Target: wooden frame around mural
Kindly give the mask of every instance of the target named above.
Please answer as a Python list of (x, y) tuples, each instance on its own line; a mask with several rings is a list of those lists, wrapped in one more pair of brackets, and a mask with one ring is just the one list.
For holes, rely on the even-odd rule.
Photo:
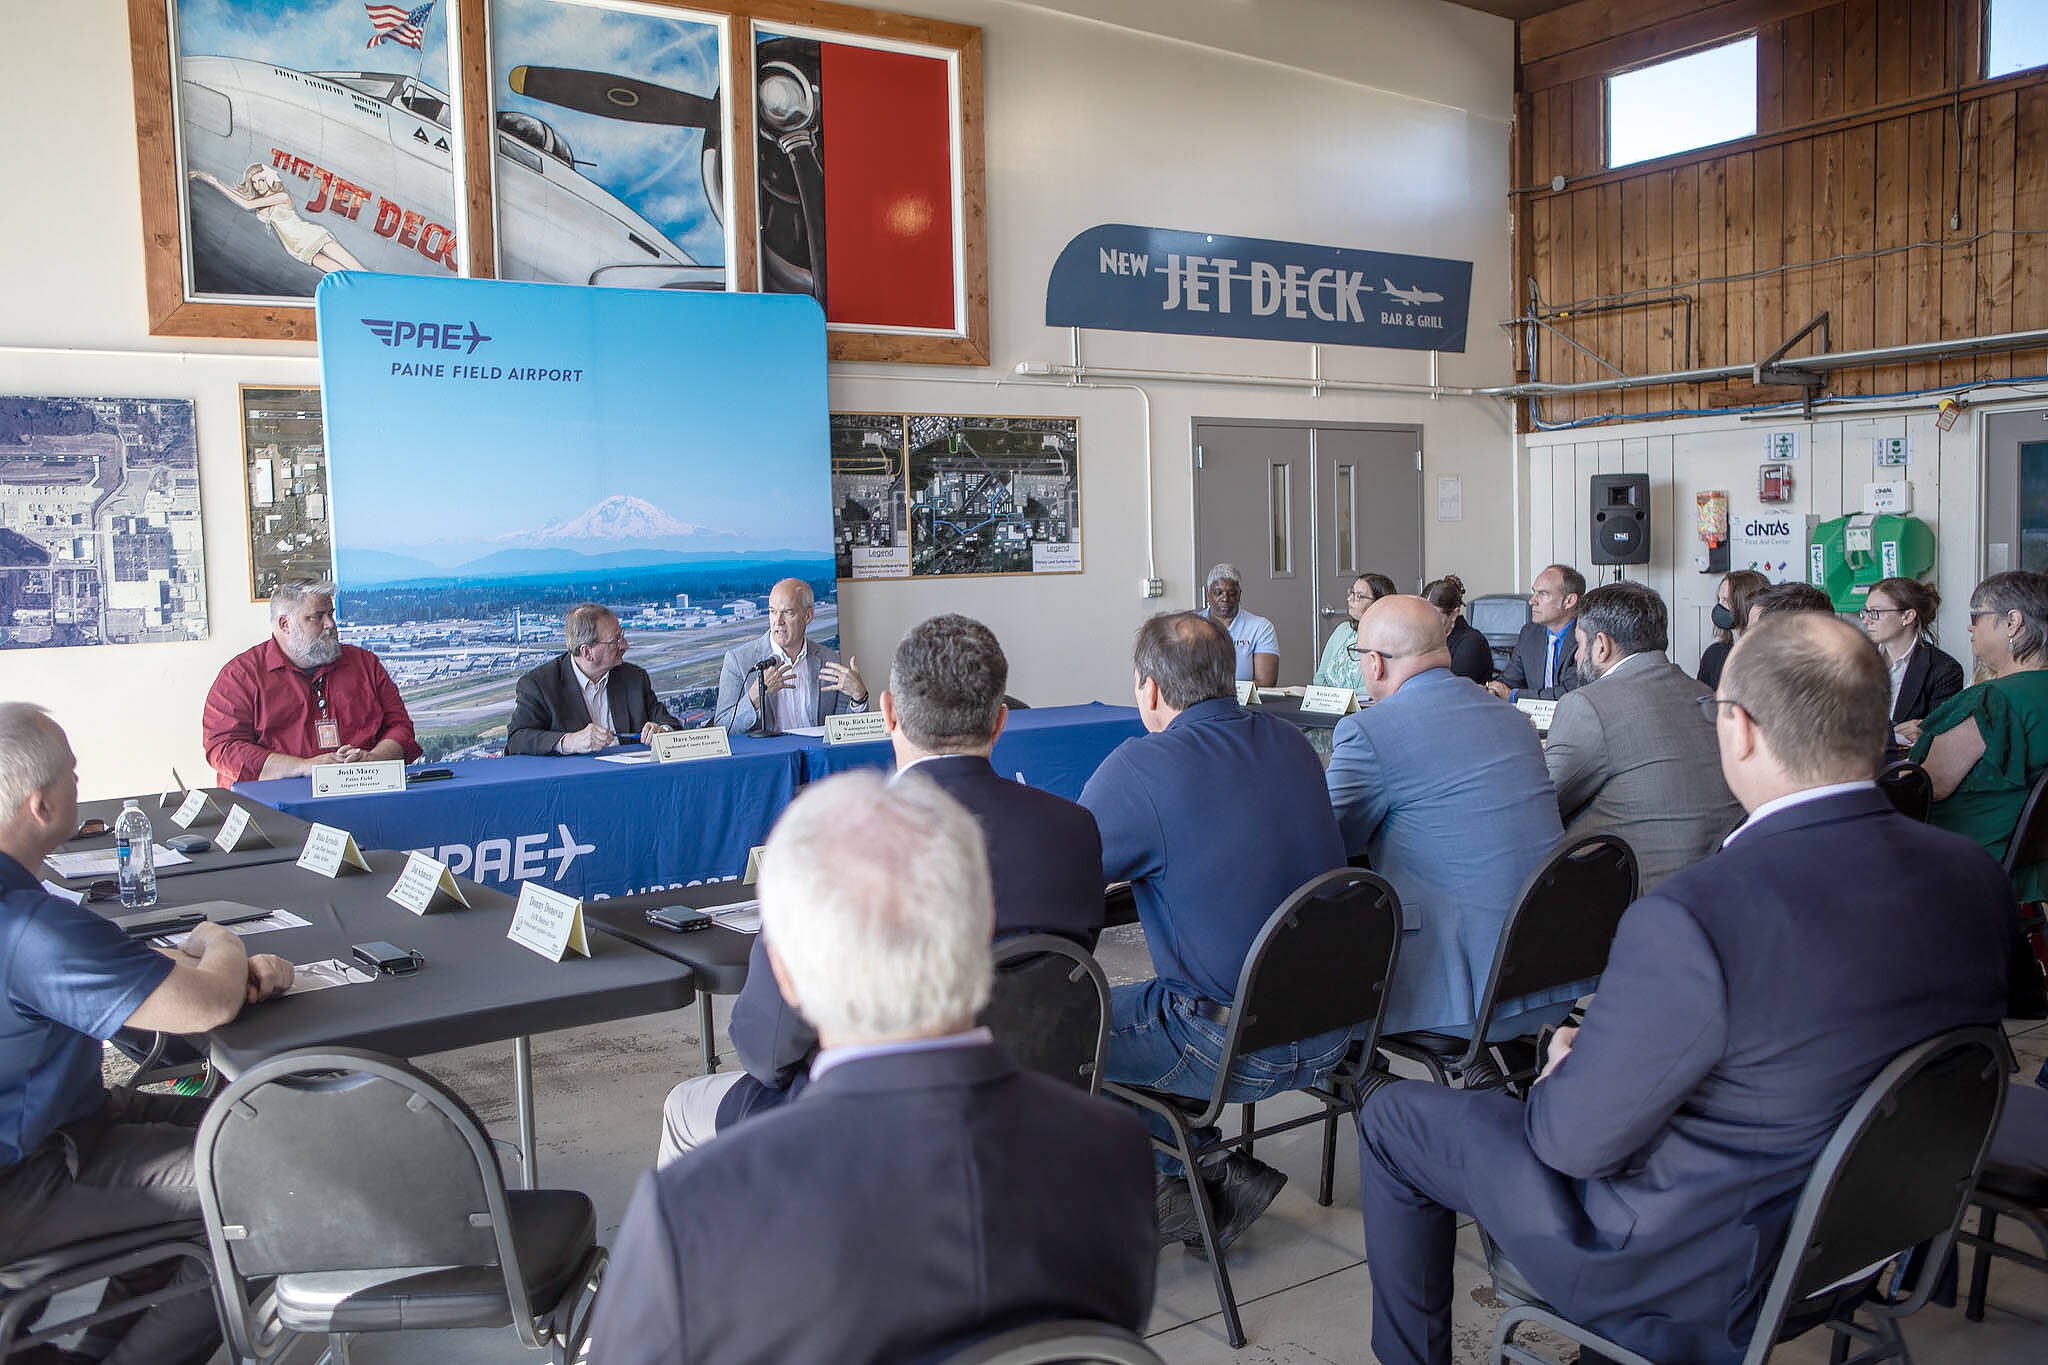
[[(816, 0), (649, 0), (700, 13), (728, 15), (730, 174), (735, 247), (728, 280), (749, 284), (760, 277), (753, 128), (755, 83), (752, 24), (786, 25), (945, 50), (953, 54), (957, 102), (956, 240), (960, 261), (955, 328), (948, 331), (864, 331), (834, 325), (827, 336), (833, 360), (982, 365), (989, 359), (989, 304), (984, 177), (982, 34), (976, 27)], [(152, 335), (315, 341), (315, 327), (311, 305), (195, 301), (186, 292), (184, 220), (172, 88), (171, 0), (128, 0), (136, 111), (147, 311)], [(493, 125), (486, 37), (487, 0), (444, 0), (457, 26), (455, 49), (463, 95), (457, 123), (461, 133), (469, 275), (496, 276)]]

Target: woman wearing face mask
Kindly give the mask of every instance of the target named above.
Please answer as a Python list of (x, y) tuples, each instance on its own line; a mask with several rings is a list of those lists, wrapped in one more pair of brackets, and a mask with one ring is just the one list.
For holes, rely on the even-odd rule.
[(1717, 599), (1711, 618), (1716, 631), (1715, 641), (1702, 653), (1696, 677), (1705, 686), (1717, 688), (1726, 658), (1748, 623), (1748, 607), (1751, 598), (1770, 584), (1763, 574), (1750, 570), (1738, 570), (1725, 575), (1717, 588)]
[(1922, 720), (1939, 705), (1962, 691), (1966, 681), (1959, 662), (1932, 643), (1931, 632), (1941, 597), (1933, 587), (1913, 579), (1895, 577), (1882, 580), (1871, 588), (1859, 616), (1864, 630), (1878, 647), (1891, 673), (1892, 721), (1899, 743), (1909, 746), (1918, 739)]

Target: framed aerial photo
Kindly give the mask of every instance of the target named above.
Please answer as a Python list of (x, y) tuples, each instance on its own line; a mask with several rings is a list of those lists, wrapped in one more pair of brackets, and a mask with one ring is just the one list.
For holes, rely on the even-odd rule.
[(334, 580), (334, 558), (328, 500), (327, 465), (319, 389), (244, 386), (239, 390), (246, 473), (245, 481), (252, 601), (265, 601), (280, 583), (295, 579)]
[(832, 359), (985, 364), (988, 334), (979, 28), (806, 0), (130, 0), (149, 323), (154, 334), (313, 340), (312, 292), (326, 273), (355, 270), (644, 288), (812, 293), (826, 312)]

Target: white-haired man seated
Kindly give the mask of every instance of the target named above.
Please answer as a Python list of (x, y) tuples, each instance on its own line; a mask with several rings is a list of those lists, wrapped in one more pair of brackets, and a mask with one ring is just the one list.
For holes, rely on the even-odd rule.
[(993, 906), (982, 832), (968, 811), (927, 779), (855, 772), (809, 787), (774, 827), (760, 871), (763, 931), (775, 980), (823, 1042), (800, 1098), (643, 1177), (618, 1235), (592, 1335), (591, 1365), (688, 1360), (881, 1362), (913, 1359), (1036, 1319), (1082, 1317), (1140, 1330), (1151, 1308), (1155, 1268), (1149, 1151), (1142, 1124), (1119, 1107), (1018, 1067), (975, 1020), (990, 995)]
[[(64, 734), (39, 705), (0, 702), (0, 1264), (68, 1244), (200, 1217), (193, 1167), (194, 1134), (207, 1103), (204, 1099), (107, 1089), (102, 1076), (102, 1043), (123, 1027), (180, 1034), (200, 1034), (235, 1018), (243, 1006), (289, 987), (293, 965), (273, 955), (248, 956), (239, 937), (217, 924), (200, 923), (175, 951), (149, 949), (85, 906), (48, 894), (38, 882), (38, 864), (76, 834), (78, 787), (73, 754)], [(74, 1356), (46, 1348), (33, 1359), (105, 1360), (123, 1365), (196, 1365), (211, 1358), (220, 1340), (211, 1294), (188, 1295), (90, 1328)], [(105, 1300), (129, 1300), (200, 1273), (180, 1261), (141, 1267), (113, 1279)]]
[(730, 649), (723, 658), (714, 721), (735, 731), (751, 731), (760, 726), (766, 712), (765, 733), (774, 734), (821, 725), (829, 715), (865, 711), (870, 696), (855, 661), (827, 645), (809, 641), (806, 633), (815, 615), (814, 591), (803, 579), (789, 578), (777, 582), (770, 591), (767, 632)]
[(339, 642), (332, 583), (294, 580), (280, 584), (270, 597), (271, 637), (231, 659), (220, 671), (204, 704), (203, 723), (204, 748), (222, 787), (241, 781), (306, 775), (318, 763), (421, 758), (414, 727), (397, 688), (373, 653)]

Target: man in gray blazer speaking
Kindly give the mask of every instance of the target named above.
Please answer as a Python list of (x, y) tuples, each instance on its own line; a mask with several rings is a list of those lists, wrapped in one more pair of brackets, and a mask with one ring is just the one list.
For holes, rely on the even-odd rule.
[(854, 660), (841, 661), (838, 651), (807, 639), (805, 633), (815, 614), (813, 590), (805, 581), (791, 577), (778, 582), (770, 592), (768, 633), (730, 649), (723, 660), (714, 722), (736, 731), (753, 731), (761, 719), (765, 696), (770, 735), (821, 724), (828, 715), (866, 711), (870, 695)]
[(1658, 593), (1638, 582), (1621, 582), (1592, 589), (1580, 600), (1576, 622), (1576, 660), (1586, 683), (1558, 700), (1544, 752), (1568, 840), (1607, 831), (1627, 840), (1637, 854), (1642, 892), (1712, 853), (1744, 817), (1722, 776), (1713, 722), (1701, 709), (1700, 698), (1713, 692), (1667, 660), (1668, 612)]

